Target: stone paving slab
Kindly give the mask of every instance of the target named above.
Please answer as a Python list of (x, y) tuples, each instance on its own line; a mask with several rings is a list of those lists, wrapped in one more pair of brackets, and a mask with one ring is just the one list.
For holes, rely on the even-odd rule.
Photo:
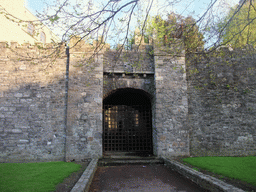
[(226, 183), (218, 179), (211, 176), (206, 175), (182, 164), (176, 161), (169, 159), (165, 157), (162, 157), (165, 163), (165, 165), (176, 171), (181, 174), (185, 177), (191, 180), (198, 185), (210, 191), (215, 192), (244, 192), (244, 190), (237, 188), (232, 185)]

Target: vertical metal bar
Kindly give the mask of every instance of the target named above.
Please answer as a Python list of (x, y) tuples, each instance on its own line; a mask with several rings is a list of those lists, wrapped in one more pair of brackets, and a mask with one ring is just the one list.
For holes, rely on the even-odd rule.
[(65, 120), (64, 125), (64, 161), (67, 161), (67, 148), (66, 150), (67, 144), (66, 145), (67, 139), (67, 115), (68, 99), (68, 91), (69, 75), (69, 65), (70, 59), (69, 46), (67, 46), (66, 49), (67, 60), (66, 65), (66, 71), (65, 88), (65, 105), (64, 103), (65, 107), (64, 116)]

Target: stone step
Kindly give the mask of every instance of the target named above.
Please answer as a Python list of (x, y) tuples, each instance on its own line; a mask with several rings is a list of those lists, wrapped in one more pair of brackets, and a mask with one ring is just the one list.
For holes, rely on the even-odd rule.
[(104, 159), (100, 159), (98, 163), (98, 166), (112, 166), (123, 165), (130, 164), (135, 165), (158, 164), (164, 164), (164, 161), (162, 159), (158, 158), (142, 158), (138, 159), (118, 158), (112, 159), (114, 158), (102, 158)]

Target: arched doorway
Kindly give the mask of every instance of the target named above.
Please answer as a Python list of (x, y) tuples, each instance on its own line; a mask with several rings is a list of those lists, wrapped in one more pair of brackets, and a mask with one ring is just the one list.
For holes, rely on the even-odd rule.
[(141, 90), (135, 89), (125, 88), (127, 89), (118, 89), (108, 96), (103, 100), (103, 115), (104, 119), (103, 128), (103, 149), (104, 155), (118, 153), (133, 155), (145, 155), (152, 154), (152, 121), (151, 102), (149, 97), (146, 92)]

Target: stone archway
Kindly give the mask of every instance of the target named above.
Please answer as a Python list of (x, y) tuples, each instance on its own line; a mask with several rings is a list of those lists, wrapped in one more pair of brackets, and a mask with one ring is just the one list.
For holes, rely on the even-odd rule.
[(115, 90), (110, 94), (103, 100), (103, 150), (104, 155), (111, 153), (120, 153), (140, 155), (152, 154), (153, 145), (152, 144), (152, 118), (151, 101), (148, 95), (145, 91), (137, 89), (126, 88)]

